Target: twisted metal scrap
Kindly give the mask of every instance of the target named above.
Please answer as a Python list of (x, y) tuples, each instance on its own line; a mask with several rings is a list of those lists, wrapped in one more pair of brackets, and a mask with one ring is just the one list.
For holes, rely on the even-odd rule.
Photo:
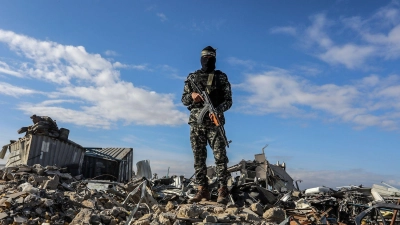
[(140, 188), (141, 187), (142, 187), (141, 192), (141, 196), (139, 201), (136, 206), (131, 212), (129, 216), (125, 225), (129, 225), (131, 221), (132, 220), (134, 215), (137, 211), (141, 202), (145, 196), (147, 183), (147, 180), (144, 180), (141, 184), (136, 187), (132, 192), (131, 191), (125, 200), (124, 200), (122, 204), (125, 205), (126, 205), (132, 195), (136, 194)]

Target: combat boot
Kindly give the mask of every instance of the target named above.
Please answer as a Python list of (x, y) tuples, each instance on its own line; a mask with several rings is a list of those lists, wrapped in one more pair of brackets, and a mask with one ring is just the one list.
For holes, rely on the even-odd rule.
[(223, 204), (227, 204), (229, 201), (229, 194), (227, 186), (223, 186), (218, 189), (218, 194), (217, 203)]
[(189, 199), (189, 203), (198, 202), (199, 202), (203, 199), (210, 200), (210, 193), (207, 188), (203, 186), (199, 186), (198, 189), (198, 191), (195, 196), (191, 199)]

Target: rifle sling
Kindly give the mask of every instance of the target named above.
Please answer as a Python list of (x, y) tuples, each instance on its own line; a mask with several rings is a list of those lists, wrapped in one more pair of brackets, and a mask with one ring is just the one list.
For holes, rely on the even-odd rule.
[(208, 77), (206, 89), (207, 93), (210, 94), (213, 81), (214, 76), (214, 72), (212, 73), (210, 73)]

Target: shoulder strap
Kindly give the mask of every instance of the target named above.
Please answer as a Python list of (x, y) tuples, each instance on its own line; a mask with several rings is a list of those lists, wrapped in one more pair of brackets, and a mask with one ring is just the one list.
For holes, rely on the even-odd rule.
[(208, 77), (206, 89), (208, 94), (210, 94), (213, 81), (214, 77), (214, 72), (213, 72), (211, 73), (210, 73)]

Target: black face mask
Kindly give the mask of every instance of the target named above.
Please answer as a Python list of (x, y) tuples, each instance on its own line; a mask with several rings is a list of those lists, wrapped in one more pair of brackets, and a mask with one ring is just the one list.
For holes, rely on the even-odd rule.
[(214, 70), (215, 70), (216, 58), (214, 57), (201, 57), (201, 62), (202, 68), (201, 70), (205, 72), (210, 72)]

